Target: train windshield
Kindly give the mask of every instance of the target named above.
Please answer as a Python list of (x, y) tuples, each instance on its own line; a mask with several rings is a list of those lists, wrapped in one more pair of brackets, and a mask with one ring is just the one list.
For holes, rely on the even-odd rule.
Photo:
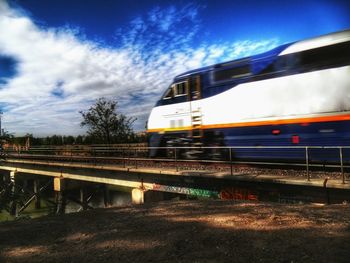
[(165, 99), (170, 99), (174, 97), (174, 91), (172, 86), (170, 86), (166, 91), (163, 96), (162, 98)]
[(173, 84), (167, 89), (162, 98), (165, 99), (171, 99), (175, 97), (187, 95), (187, 87), (186, 82), (179, 82)]

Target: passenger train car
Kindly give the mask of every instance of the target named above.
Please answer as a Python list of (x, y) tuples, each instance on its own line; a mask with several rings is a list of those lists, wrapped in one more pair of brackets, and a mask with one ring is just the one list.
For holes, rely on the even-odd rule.
[[(265, 53), (214, 65), (190, 71), (177, 76), (152, 110), (148, 122), (149, 145), (153, 147), (180, 146), (350, 146), (350, 30), (348, 30), (279, 46)], [(298, 160), (306, 157), (300, 152), (262, 149), (258, 151), (239, 149), (234, 151), (236, 159), (267, 159), (278, 158), (286, 160)], [(151, 156), (161, 155), (161, 150), (152, 149)]]

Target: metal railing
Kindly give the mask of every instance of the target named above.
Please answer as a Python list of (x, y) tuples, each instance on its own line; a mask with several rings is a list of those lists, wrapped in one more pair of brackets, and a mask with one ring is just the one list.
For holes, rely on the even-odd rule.
[[(122, 159), (124, 167), (131, 160), (135, 161), (136, 169), (138, 166), (138, 160), (172, 161), (177, 172), (181, 166), (181, 162), (195, 161), (205, 163), (222, 163), (230, 165), (230, 174), (233, 175), (233, 169), (234, 165), (243, 162), (237, 161), (237, 152), (242, 155), (238, 160), (245, 154), (242, 150), (248, 151), (248, 155), (246, 159), (254, 160), (254, 155), (258, 154), (259, 161), (254, 163), (263, 163), (263, 159), (269, 160), (271, 164), (280, 164), (277, 162), (273, 162), (273, 155), (280, 154), (282, 155), (281, 159), (288, 161), (288, 155), (296, 154), (291, 160), (296, 162), (281, 163), (290, 166), (305, 166), (307, 181), (311, 181), (310, 171), (310, 167), (317, 166), (340, 168), (342, 184), (346, 182), (346, 178), (344, 168), (350, 168), (350, 146), (231, 146), (213, 146), (193, 147), (189, 146), (169, 147), (149, 147), (127, 144), (129, 145), (85, 145), (32, 147), (27, 149), (16, 149), (12, 148), (6, 149), (6, 153), (10, 156), (21, 156), (25, 155), (38, 156), (54, 156), (95, 158), (96, 159)], [(316, 158), (312, 158), (311, 150), (332, 151), (327, 153), (317, 151)], [(150, 152), (156, 152), (155, 156), (160, 155), (161, 157), (152, 158), (148, 156)], [(260, 150), (269, 150), (270, 157), (266, 156)], [(349, 150), (349, 155), (347, 160), (344, 155), (344, 150)], [(319, 160), (320, 156), (325, 158), (325, 161)], [(273, 150), (281, 150), (281, 152), (276, 152)], [(191, 154), (195, 155), (191, 159)]]

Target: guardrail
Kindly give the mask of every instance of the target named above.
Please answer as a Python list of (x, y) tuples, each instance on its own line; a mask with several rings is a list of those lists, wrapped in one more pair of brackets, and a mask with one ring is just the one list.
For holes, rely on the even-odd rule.
[[(261, 163), (264, 158), (262, 150), (270, 150), (270, 157), (265, 157), (272, 159), (274, 155), (280, 154), (288, 156), (293, 154), (297, 156), (297, 163), (287, 163), (291, 165), (305, 166), (307, 179), (309, 181), (311, 180), (310, 173), (310, 167), (315, 166), (312, 162), (318, 161), (317, 165), (326, 166), (339, 167), (340, 169), (342, 183), (346, 182), (344, 167), (349, 168), (345, 164), (350, 164), (350, 146), (231, 146), (214, 146), (192, 147), (188, 146), (168, 147), (149, 147), (129, 145), (114, 145), (110, 146), (106, 145), (71, 145), (67, 146), (43, 147), (33, 147), (26, 149), (7, 149), (6, 153), (10, 155), (20, 156), (24, 154), (29, 155), (36, 155), (76, 157), (108, 158), (119, 157), (125, 160), (136, 159), (142, 156), (144, 160), (173, 161), (177, 172), (179, 169), (179, 162), (193, 160), (200, 162), (212, 162), (229, 164), (231, 175), (233, 174), (233, 166), (238, 163), (237, 159), (240, 159), (239, 153), (248, 155), (247, 159), (254, 159), (254, 155), (259, 154), (258, 163)], [(157, 152), (161, 157), (153, 158), (149, 157), (150, 152)], [(319, 159), (313, 157), (311, 151), (320, 150), (313, 154), (318, 156)], [(348, 156), (344, 156), (344, 151), (349, 151)], [(326, 158), (327, 163), (322, 162), (322, 158)], [(330, 151), (326, 155), (323, 151)], [(303, 163), (299, 162), (303, 159)]]

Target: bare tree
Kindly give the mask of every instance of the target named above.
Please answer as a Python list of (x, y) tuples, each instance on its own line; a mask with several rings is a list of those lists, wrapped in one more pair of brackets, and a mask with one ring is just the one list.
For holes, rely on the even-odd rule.
[(88, 111), (80, 111), (83, 118), (81, 125), (88, 127), (88, 134), (96, 140), (96, 142), (111, 143), (123, 142), (127, 140), (134, 135), (132, 127), (133, 122), (137, 119), (129, 117), (117, 112), (117, 101), (107, 99), (103, 97), (96, 100), (95, 104), (90, 107)]

